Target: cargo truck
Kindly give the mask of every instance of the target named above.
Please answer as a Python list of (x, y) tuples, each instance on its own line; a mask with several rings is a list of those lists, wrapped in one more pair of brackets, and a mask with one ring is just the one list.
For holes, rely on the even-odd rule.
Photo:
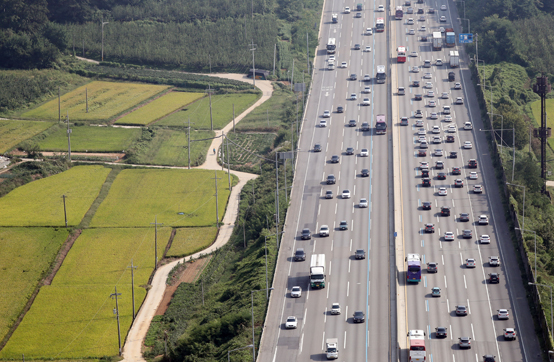
[(386, 79), (386, 69), (384, 65), (377, 65), (377, 69), (376, 80), (377, 83), (385, 83)]
[(426, 360), (425, 334), (423, 330), (410, 330), (408, 334), (409, 340), (409, 357), (408, 362), (425, 362)]
[(338, 339), (336, 338), (330, 338), (326, 340), (326, 358), (329, 359), (338, 359), (338, 351), (339, 353), (338, 346)]
[(442, 41), (443, 41), (441, 32), (433, 32), (433, 38), (432, 49), (435, 50), (441, 50), (442, 48)]
[(310, 284), (312, 288), (325, 288), (325, 254), (315, 254), (311, 256), (310, 277)]
[(455, 41), (456, 35), (453, 28), (446, 28), (445, 31), (446, 36), (445, 37), (445, 46), (448, 47), (454, 47), (455, 45)]
[(450, 67), (453, 68), (459, 67), (459, 52), (457, 51), (450, 51)]

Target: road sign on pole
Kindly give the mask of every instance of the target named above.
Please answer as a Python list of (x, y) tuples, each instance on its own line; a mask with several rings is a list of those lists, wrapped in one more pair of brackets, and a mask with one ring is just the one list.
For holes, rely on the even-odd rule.
[(469, 33), (463, 33), (459, 34), (459, 43), (465, 44), (468, 43), (473, 43), (473, 34)]

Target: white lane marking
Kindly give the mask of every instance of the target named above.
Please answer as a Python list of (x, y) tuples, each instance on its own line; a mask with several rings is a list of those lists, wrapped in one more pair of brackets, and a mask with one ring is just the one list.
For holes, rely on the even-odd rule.
[(320, 214), (321, 204), (319, 204), (318, 211), (318, 217)]
[(306, 307), (304, 314), (302, 328), (304, 328), (306, 321), (307, 313), (307, 309)]
[(447, 288), (447, 284), (446, 275), (444, 277), (445, 288)]
[(449, 301), (447, 298), (447, 312), (450, 313)]
[(471, 310), (470, 306), (469, 299), (467, 299), (467, 302), (469, 314), (471, 314)]
[(347, 284), (347, 298), (349, 295), (349, 281)]
[(347, 334), (346, 330), (344, 333), (344, 343), (343, 348), (347, 349), (346, 348), (346, 332)]
[(346, 306), (345, 317), (345, 321), (347, 321), (348, 317), (348, 306)]
[(472, 337), (472, 338), (475, 342), (475, 335), (473, 325), (471, 322)]
[(442, 254), (441, 257), (442, 261), (442, 265), (444, 265), (444, 254)]
[(352, 238), (350, 241), (350, 251), (352, 251)]
[(351, 267), (351, 259), (349, 259), (348, 273), (350, 273)]
[(467, 289), (467, 286), (466, 277), (464, 274), (463, 276), (465, 289)]

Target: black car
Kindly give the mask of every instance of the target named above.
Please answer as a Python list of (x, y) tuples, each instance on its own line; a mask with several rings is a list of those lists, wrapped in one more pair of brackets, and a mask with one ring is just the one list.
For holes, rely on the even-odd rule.
[(442, 206), (441, 209), (441, 216), (450, 216), (450, 208), (445, 206)]
[(428, 13), (430, 14), (434, 14), (435, 13), (435, 9), (433, 8), (429, 8)]
[(446, 138), (446, 142), (448, 143), (452, 143), (456, 140), (455, 139), (453, 135), (447, 135)]
[(360, 50), (360, 44), (355, 44), (354, 47), (355, 50)]
[(422, 100), (422, 94), (415, 94), (415, 100)]
[(311, 233), (309, 229), (306, 228), (302, 230), (301, 235), (301, 239), (303, 240), (307, 240), (311, 239)]
[(448, 80), (451, 81), (455, 81), (455, 73), (453, 72), (449, 72), (448, 76)]
[(468, 164), (468, 168), (477, 168), (477, 161), (474, 159), (470, 159)]
[(461, 171), (460, 167), (453, 167), (452, 170), (452, 175), (461, 175)]
[(337, 113), (343, 113), (344, 111), (344, 110), (343, 106), (338, 106), (337, 109)]
[(429, 187), (431, 186), (431, 182), (430, 178), (424, 178), (422, 181), (422, 186), (425, 187)]
[(495, 362), (495, 356), (491, 355), (484, 355), (483, 358), (483, 362)]
[(489, 276), (489, 283), (499, 283), (499, 274), (497, 273), (490, 273)]
[(305, 261), (306, 259), (306, 255), (303, 248), (298, 248), (295, 253), (294, 260), (297, 261)]
[(417, 13), (418, 14), (424, 14), (424, 9), (422, 8), (418, 8)]
[(353, 322), (356, 323), (361, 323), (365, 321), (365, 314), (361, 311), (355, 311), (353, 315)]
[(446, 338), (447, 336), (447, 328), (445, 327), (438, 327), (434, 330), (436, 330), (436, 338)]
[(361, 172), (361, 176), (364, 177), (368, 177), (369, 175), (369, 170), (367, 169), (362, 169)]
[(315, 144), (314, 147), (313, 151), (316, 152), (321, 152), (322, 150), (322, 148), (320, 144)]
[(432, 203), (428, 201), (424, 201), (423, 203), (422, 201), (422, 209), (425, 210), (431, 210), (432, 206)]
[(331, 163), (339, 163), (339, 161), (340, 159), (338, 155), (333, 155), (331, 158)]
[(368, 122), (362, 122), (361, 129), (361, 131), (369, 131), (370, 129), (370, 127)]
[(450, 158), (457, 158), (458, 154), (457, 151), (451, 151), (450, 154)]
[(420, 81), (418, 80), (414, 80), (412, 84), (413, 87), (420, 87)]
[(425, 224), (425, 232), (428, 233), (433, 233), (435, 232), (434, 228), (434, 224)]
[(424, 178), (428, 178), (429, 176), (429, 170), (422, 170), (421, 172), (421, 176)]
[(425, 36), (421, 36), (421, 41), (423, 42), (427, 42), (428, 41), (428, 37), (424, 35)]
[(437, 176), (437, 179), (440, 180), (445, 180), (446, 178), (446, 173), (443, 172), (439, 172)]
[(365, 250), (361, 249), (357, 249), (355, 253), (355, 259), (365, 259)]
[(328, 174), (326, 183), (329, 184), (335, 184), (336, 182), (336, 177), (333, 175), (329, 175)]
[(353, 155), (354, 153), (354, 148), (350, 147), (349, 146), (346, 150), (346, 155)]
[(467, 213), (460, 213), (460, 217), (459, 218), (460, 222), (468, 222), (469, 220), (469, 214)]

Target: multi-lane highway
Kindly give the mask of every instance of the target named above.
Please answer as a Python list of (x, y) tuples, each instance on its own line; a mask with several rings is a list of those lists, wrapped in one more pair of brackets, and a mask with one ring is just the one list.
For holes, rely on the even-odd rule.
[[(394, 4), (371, 0), (348, 3), (342, 0), (325, 1), (314, 74), (299, 145), (295, 179), (266, 322), (258, 359), (264, 361), (290, 361), (325, 360), (325, 339), (338, 338), (340, 360), (368, 361), (372, 360), (389, 361), (401, 358), (397, 351), (407, 348), (405, 340), (397, 340), (397, 319), (405, 319), (406, 328), (426, 330), (427, 357), (431, 361), (481, 360), (484, 354), (496, 355), (498, 361), (535, 361), (538, 347), (525, 303), (520, 300), (522, 288), (510, 286), (506, 279), (520, 280), (517, 268), (505, 269), (516, 262), (508, 243), (499, 239), (509, 237), (502, 215), (494, 182), (481, 122), (473, 93), (469, 92), (467, 62), (462, 60), (461, 69), (435, 65), (438, 58), (448, 62), (448, 50), (458, 49), (465, 60), (461, 47), (432, 51), (430, 42), (421, 42), (421, 35), (429, 36), (441, 26), (457, 24), (454, 4), (444, 1), (427, 0), (423, 5), (412, 2), (413, 9), (424, 8), (424, 20), (419, 21), (420, 14), (404, 14), (403, 20), (394, 20)], [(403, 252), (420, 254), (424, 263), (438, 262), (438, 273), (428, 274), (424, 269), (421, 283), (409, 285), (405, 282), (405, 264), (396, 262), (395, 243), (402, 243)], [(313, 290), (309, 285), (310, 259), (313, 254), (326, 254), (326, 288)], [(328, 70), (326, 45), (329, 38), (336, 38), (336, 69)], [(376, 135), (374, 127), (377, 114), (386, 114), (388, 126), (386, 135)], [(524, 341), (504, 342), (501, 329), (514, 326)], [(419, 52), (404, 63), (397, 64), (395, 55), (397, 46), (407, 46), (408, 53)], [(428, 161), (431, 186), (423, 188), (419, 162)], [(377, 65), (386, 65), (388, 77), (385, 84), (376, 84), (375, 77)], [(419, 128), (430, 144), (426, 156), (419, 157)], [(456, 344), (461, 336), (472, 337), (472, 349), (461, 351)], [(499, 308), (508, 308), (513, 316), (505, 322), (493, 317)], [(456, 318), (454, 311), (456, 304), (469, 307), (469, 316)], [(454, 143), (445, 143), (446, 127), (456, 125)], [(500, 284), (489, 285), (485, 280), (490, 272), (500, 272)], [(434, 327), (448, 327), (447, 339), (435, 339)], [(378, 17), (385, 17), (385, 32), (375, 33), (375, 22)], [(296, 248), (303, 248), (307, 254), (306, 261), (293, 261)], [(298, 317), (297, 329), (285, 329), (287, 316)], [(487, 258), (492, 255), (500, 256), (501, 267), (489, 267)], [(463, 89), (455, 90), (447, 75), (452, 70)], [(421, 66), (428, 58), (433, 65), (416, 73), (409, 71), (414, 65)], [(399, 294), (407, 308), (397, 314), (397, 288), (404, 292)], [(452, 107), (452, 122), (444, 122), (443, 105)], [(365, 323), (353, 323), (353, 311), (363, 311)], [(414, 95), (433, 90), (435, 95), (416, 102)], [(423, 127), (415, 127), (415, 111), (423, 112)], [(475, 224), (481, 214), (489, 216), (490, 224), (482, 226)], [(317, 234), (322, 224), (330, 227), (329, 237), (321, 237)], [(422, 230), (424, 223), (434, 223), (435, 233), (425, 234)], [(483, 233), (491, 236), (491, 244), (480, 244), (476, 241)], [(450, 206), (451, 216), (439, 217), (440, 206)], [(332, 303), (340, 303), (342, 314), (330, 315)], [(300, 234), (306, 227), (313, 233), (310, 240), (301, 240)], [(442, 296), (434, 299), (430, 293), (433, 286), (441, 287)], [(302, 296), (291, 298), (292, 286), (301, 286)], [(467, 258), (475, 258), (476, 268), (466, 268), (463, 264)], [(395, 230), (394, 215), (401, 215), (402, 229)], [(366, 259), (354, 259), (357, 248), (366, 251)], [(443, 233), (453, 231), (455, 241), (443, 241)], [(485, 186), (482, 194), (472, 193), (474, 183)], [(478, 168), (470, 170), (466, 167), (470, 158), (477, 160)], [(461, 232), (466, 229), (472, 230), (472, 239), (462, 239)], [(469, 213), (469, 222), (460, 222), (458, 215), (463, 212)], [(409, 126), (399, 126), (401, 116), (409, 117)], [(452, 167), (461, 167), (461, 176), (451, 176)], [(369, 208), (359, 208), (360, 198), (368, 199)], [(363, 121), (371, 123), (370, 131), (360, 131)], [(444, 170), (434, 169), (436, 160), (444, 161)], [(463, 188), (453, 188), (456, 178), (463, 179)], [(438, 196), (438, 186), (446, 187), (447, 196)], [(448, 8), (429, 15), (429, 8), (439, 9), (442, 4)], [(326, 184), (328, 175), (335, 175), (336, 184)], [(432, 210), (422, 210), (423, 201), (431, 202)], [(463, 130), (464, 122), (472, 122), (474, 130)], [(444, 156), (431, 156), (435, 149), (443, 149)], [(464, 105), (452, 104), (457, 97), (464, 97)], [(477, 180), (469, 180), (469, 171), (477, 171)], [(397, 87), (405, 87), (406, 95), (397, 95)], [(438, 172), (446, 172), (446, 180), (437, 180)], [(348, 230), (339, 230), (340, 221), (346, 221)], [(472, 143), (472, 149), (462, 149), (465, 140)], [(412, 87), (413, 80), (421, 80), (421, 88)], [(371, 105), (362, 107), (362, 99), (368, 97)], [(457, 159), (447, 157), (451, 151), (458, 151)], [(440, 143), (431, 143), (433, 135), (441, 137)], [(332, 14), (338, 14), (338, 23), (331, 23)], [(369, 176), (363, 178), (361, 169), (369, 169)], [(328, 119), (322, 117), (326, 109), (332, 113)], [(439, 24), (439, 16), (446, 16), (447, 22)], [(415, 25), (406, 24), (409, 17), (414, 17)], [(355, 149), (353, 156), (346, 153), (348, 147)], [(430, 99), (436, 101), (436, 107), (428, 107)], [(321, 152), (313, 152), (316, 144), (321, 145)], [(433, 125), (439, 127), (439, 133), (432, 134)], [(338, 156), (339, 163), (331, 163), (332, 156)], [(322, 119), (328, 120), (325, 128), (319, 124)], [(431, 112), (438, 112), (437, 119), (431, 119)], [(325, 198), (326, 191), (332, 191), (332, 198)], [(368, 149), (368, 157), (362, 156), (362, 149)], [(340, 196), (348, 189), (350, 198)], [(357, 94), (357, 100), (349, 100), (351, 94)], [(356, 12), (356, 2), (364, 7)], [(367, 35), (366, 28), (372, 28), (373, 34)], [(372, 81), (364, 81), (364, 75), (369, 75)], [(344, 107), (344, 113), (337, 113), (338, 107)], [(379, 5), (384, 5), (384, 12), (378, 11)], [(362, 93), (367, 85), (371, 93)], [(349, 79), (354, 72), (357, 80)]]

